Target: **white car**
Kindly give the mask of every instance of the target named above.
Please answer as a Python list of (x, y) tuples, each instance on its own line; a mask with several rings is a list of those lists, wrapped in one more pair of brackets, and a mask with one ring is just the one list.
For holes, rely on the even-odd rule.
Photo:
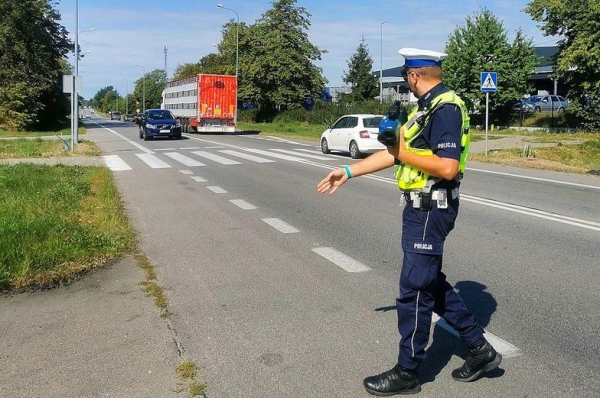
[(373, 153), (387, 148), (377, 140), (379, 129), (379, 124), (384, 115), (366, 114), (353, 114), (340, 117), (335, 123), (322, 133), (321, 138), (321, 149), (324, 154), (328, 154), (332, 151), (338, 151), (349, 152), (352, 159), (357, 159), (361, 158), (363, 154)]

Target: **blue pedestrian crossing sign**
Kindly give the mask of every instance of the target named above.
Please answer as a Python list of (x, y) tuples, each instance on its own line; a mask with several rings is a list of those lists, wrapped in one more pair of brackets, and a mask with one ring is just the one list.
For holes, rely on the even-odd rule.
[(481, 91), (484, 92), (496, 92), (497, 90), (497, 73), (495, 72), (481, 72)]

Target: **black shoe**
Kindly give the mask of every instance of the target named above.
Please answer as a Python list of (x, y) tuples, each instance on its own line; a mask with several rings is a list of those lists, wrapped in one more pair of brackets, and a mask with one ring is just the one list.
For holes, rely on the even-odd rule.
[(498, 367), (502, 360), (502, 356), (484, 339), (481, 340), (468, 346), (469, 353), (462, 367), (454, 370), (452, 374), (453, 379), (462, 382), (471, 382), (478, 378), (482, 373), (490, 371)]
[(399, 394), (406, 395), (411, 394), (415, 394), (421, 391), (421, 387), (418, 380), (415, 372), (402, 368), (398, 364), (395, 367), (381, 374), (365, 378), (363, 382), (365, 388), (368, 393), (378, 396), (389, 396)]

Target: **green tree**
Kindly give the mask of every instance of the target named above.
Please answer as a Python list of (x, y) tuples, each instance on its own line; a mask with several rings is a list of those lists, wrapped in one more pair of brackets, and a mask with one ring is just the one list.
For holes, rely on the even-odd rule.
[(197, 63), (187, 63), (178, 65), (173, 74), (173, 80), (182, 78), (196, 75), (203, 72), (200, 63)]
[(480, 12), (466, 18), (466, 25), (457, 27), (449, 37), (445, 50), (448, 55), (444, 62), (444, 80), (447, 86), (457, 92), (463, 99), (472, 113), (485, 113), (485, 93), (480, 91), (480, 73), (486, 71), (493, 71), (498, 73), (497, 91), (490, 95), (490, 112), (495, 120), (501, 120), (507, 116), (510, 110), (510, 105), (517, 99), (521, 98), (533, 89), (528, 79), (537, 64), (537, 60), (531, 39), (527, 39), (519, 29), (512, 44), (508, 42), (507, 35), (502, 23), (488, 9), (482, 9)]
[(37, 127), (49, 127), (64, 119), (69, 108), (62, 90), (62, 79), (64, 59), (71, 49), (71, 45), (64, 27), (58, 23), (60, 16), (49, 0), (1, 0), (0, 5), (0, 77), (0, 124), (11, 129), (25, 129)]
[(179, 66), (174, 70), (173, 79), (177, 79), (192, 76), (199, 74), (235, 74), (223, 63), (223, 57), (219, 54), (212, 53), (203, 57), (196, 63), (187, 63)]
[[(548, 36), (560, 35), (564, 38), (558, 41), (559, 51), (556, 57), (556, 67), (554, 73), (558, 78), (564, 80), (569, 89), (568, 96), (578, 117), (586, 127), (595, 129), (600, 128), (600, 2), (596, 0), (565, 2), (554, 0), (532, 0), (524, 10), (536, 21), (541, 23), (541, 30)], [(586, 103), (586, 97), (591, 98), (592, 102), (589, 108)]]
[(156, 69), (147, 73), (139, 79), (135, 81), (135, 87), (133, 92), (136, 102), (136, 107), (139, 102), (139, 108), (144, 109), (143, 103), (142, 103), (145, 91), (145, 109), (159, 108), (162, 100), (162, 91), (164, 90), (166, 83), (166, 77), (164, 69)]
[(309, 14), (304, 7), (296, 7), (296, 0), (278, 0), (273, 2), (272, 8), (262, 15), (256, 24), (243, 29), (240, 39), (240, 79), (239, 98), (257, 103), (263, 112), (269, 113), (277, 109), (299, 107), (304, 99), (314, 94), (318, 95), (323, 92), (326, 82), (321, 69), (314, 64), (325, 52), (309, 42), (307, 31), (310, 27)]
[(343, 73), (343, 81), (347, 84), (351, 84), (352, 88), (352, 92), (348, 96), (350, 101), (362, 101), (372, 99), (379, 94), (377, 78), (372, 74), (373, 61), (370, 55), (366, 41), (363, 36), (360, 41), (359, 45), (356, 51), (347, 62), (348, 66), (348, 71)]

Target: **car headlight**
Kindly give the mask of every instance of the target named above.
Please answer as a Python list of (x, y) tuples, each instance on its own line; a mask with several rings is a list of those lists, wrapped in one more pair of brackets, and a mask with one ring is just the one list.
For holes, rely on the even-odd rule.
[(156, 129), (156, 126), (153, 125), (149, 123), (146, 123), (146, 128), (155, 129)]

